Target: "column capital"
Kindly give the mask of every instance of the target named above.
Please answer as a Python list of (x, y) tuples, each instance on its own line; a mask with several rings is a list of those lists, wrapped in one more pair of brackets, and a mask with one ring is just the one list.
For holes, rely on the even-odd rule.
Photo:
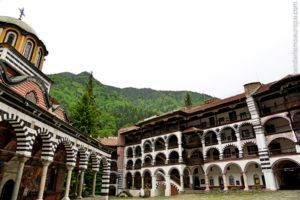
[(49, 166), (52, 162), (53, 161), (47, 160), (42, 160), (43, 167), (44, 166)]
[(69, 170), (73, 170), (74, 168), (74, 166), (72, 165), (67, 165), (67, 169)]
[(24, 163), (30, 158), (24, 155), (19, 154), (18, 156), (17, 154), (17, 158), (19, 162), (24, 162)]

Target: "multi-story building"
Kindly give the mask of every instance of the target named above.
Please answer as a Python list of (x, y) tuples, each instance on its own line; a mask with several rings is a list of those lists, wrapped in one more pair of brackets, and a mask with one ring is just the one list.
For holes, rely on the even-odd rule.
[(174, 195), (189, 190), (241, 190), (260, 189), (274, 190), (288, 188), (300, 188), (300, 148), (299, 144), (300, 128), (300, 75), (288, 75), (280, 80), (265, 84), (257, 82), (244, 85), (244, 93), (220, 100), (212, 99), (207, 101), (202, 105), (192, 108), (184, 108), (148, 118), (138, 122), (134, 126), (120, 129), (118, 135), (118, 170), (119, 178), (118, 192), (125, 190), (136, 196)]

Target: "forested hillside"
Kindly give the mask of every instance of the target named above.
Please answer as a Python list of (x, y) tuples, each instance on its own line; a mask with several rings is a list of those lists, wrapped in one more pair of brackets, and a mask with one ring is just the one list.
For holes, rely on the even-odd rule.
[[(96, 102), (102, 114), (101, 117), (101, 121), (104, 129), (101, 132), (101, 136), (116, 135), (118, 128), (131, 125), (142, 119), (146, 118), (158, 113), (166, 112), (184, 107), (184, 99), (187, 91), (160, 91), (149, 89), (123, 88), (123, 89), (104, 85), (97, 80), (94, 80), (94, 93), (96, 96)], [(49, 95), (55, 99), (67, 108), (68, 112), (70, 112), (71, 108), (82, 94), (89, 76), (89, 73), (83, 72), (77, 75), (66, 72), (65, 73), (53, 74), (48, 76), (54, 81)], [(201, 94), (193, 92), (189, 92), (194, 106), (202, 104), (204, 100), (211, 98), (211, 96), (205, 94)]]

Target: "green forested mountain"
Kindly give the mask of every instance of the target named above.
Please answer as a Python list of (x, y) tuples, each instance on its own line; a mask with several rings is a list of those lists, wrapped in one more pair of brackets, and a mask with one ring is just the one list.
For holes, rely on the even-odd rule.
[[(166, 112), (184, 107), (184, 100), (186, 95), (186, 91), (159, 91), (146, 88), (145, 89), (127, 88), (123, 89), (104, 85), (97, 80), (94, 81), (94, 93), (96, 96), (96, 102), (99, 107), (102, 114), (101, 119), (103, 129), (101, 132), (101, 136), (116, 135), (118, 128), (131, 125), (142, 119), (149, 117), (155, 114)], [(54, 81), (49, 95), (57, 100), (61, 104), (65, 106), (70, 113), (71, 108), (82, 94), (90, 73), (84, 72), (76, 75), (71, 73), (65, 72), (66, 73), (53, 74), (48, 76)], [(202, 104), (204, 100), (211, 98), (209, 95), (192, 92), (189, 92), (193, 105), (194, 106)]]

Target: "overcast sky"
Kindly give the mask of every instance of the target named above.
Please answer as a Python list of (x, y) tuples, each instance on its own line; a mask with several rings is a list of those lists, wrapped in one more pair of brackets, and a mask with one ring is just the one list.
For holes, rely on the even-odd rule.
[(259, 81), (265, 83), (273, 81), (293, 72), (292, 56), (293, 34), (293, 0), (158, 0), (23, 0), (0, 0), (0, 15), (6, 15), (18, 18), (19, 13), (18, 8), (25, 8), (25, 16), (23, 20), (35, 29), (40, 39), (45, 43), (49, 52), (42, 71), (47, 74), (67, 71), (74, 73), (79, 73), (83, 71), (93, 71), (95, 77), (104, 84), (120, 87), (150, 88), (164, 90), (188, 90), (204, 93), (223, 98), (243, 92), (243, 85), (249, 82)]

